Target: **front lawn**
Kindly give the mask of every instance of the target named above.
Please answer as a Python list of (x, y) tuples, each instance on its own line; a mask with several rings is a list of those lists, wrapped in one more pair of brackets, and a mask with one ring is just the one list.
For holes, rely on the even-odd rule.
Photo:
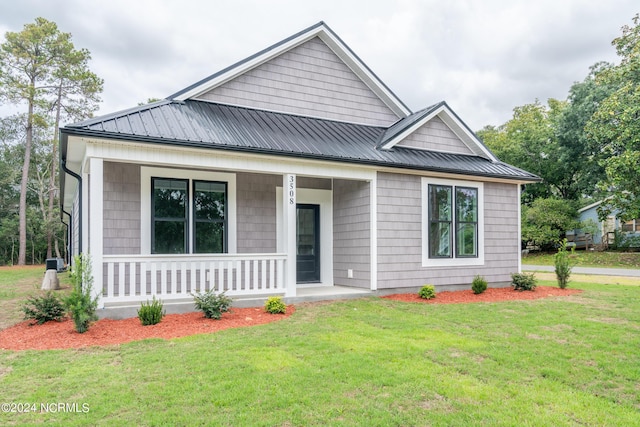
[[(616, 252), (612, 251), (604, 252), (577, 250), (569, 256), (574, 266), (587, 267), (616, 268), (640, 269), (640, 252)], [(554, 265), (554, 253), (531, 253), (522, 257), (522, 263), (530, 265)]]
[[(433, 305), (399, 302), (376, 298), (300, 305), (292, 317), (272, 324), (166, 341), (155, 339), (116, 346), (78, 350), (0, 352), (0, 402), (35, 404), (36, 413), (0, 413), (0, 424), (121, 425), (323, 426), (502, 425), (639, 425), (640, 385), (640, 286), (570, 282), (570, 286), (585, 290), (579, 296), (496, 303)], [(64, 411), (41, 412), (41, 405), (50, 410), (52, 402), (63, 404)], [(555, 281), (543, 281), (539, 284), (553, 286)]]

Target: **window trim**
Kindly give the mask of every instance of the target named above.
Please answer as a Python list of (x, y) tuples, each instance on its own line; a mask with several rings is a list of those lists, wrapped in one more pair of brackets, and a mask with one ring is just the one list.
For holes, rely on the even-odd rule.
[[(421, 180), (422, 200), (422, 219), (421, 223), (422, 239), (422, 267), (476, 266), (485, 264), (484, 255), (484, 244), (485, 240), (484, 229), (484, 183), (474, 181), (456, 180), (436, 178), (427, 178), (423, 177)], [(429, 197), (429, 185), (444, 186), (451, 187), (452, 195), (452, 237), (451, 257), (447, 257), (429, 258), (429, 230), (430, 226)], [(477, 189), (477, 257), (463, 256), (456, 256), (457, 248), (457, 213), (455, 208), (456, 202), (456, 187)]]
[[(141, 166), (140, 179), (140, 216), (141, 236), (140, 246), (142, 255), (151, 255), (151, 235), (152, 201), (150, 196), (152, 191), (151, 177), (162, 177), (172, 179), (184, 179), (189, 180), (189, 192), (192, 192), (193, 181), (201, 181), (222, 182), (226, 183), (227, 189), (226, 195), (227, 203), (225, 215), (227, 216), (227, 249), (226, 253), (231, 254), (237, 253), (237, 224), (236, 173), (216, 172), (156, 167)], [(190, 227), (193, 219), (193, 210), (190, 205), (188, 223)], [(189, 202), (191, 204), (191, 194)]]

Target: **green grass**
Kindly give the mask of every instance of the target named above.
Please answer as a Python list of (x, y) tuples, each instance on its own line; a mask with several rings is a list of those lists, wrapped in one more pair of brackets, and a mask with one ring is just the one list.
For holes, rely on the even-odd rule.
[[(574, 266), (587, 267), (618, 268), (640, 269), (640, 252), (601, 252), (577, 250), (569, 256)], [(554, 253), (532, 253), (522, 258), (522, 264), (541, 265), (554, 265)]]
[[(271, 324), (167, 341), (156, 339), (116, 346), (78, 350), (0, 352), (0, 401), (29, 403), (54, 402), (87, 404), (88, 413), (0, 413), (0, 424), (115, 425), (323, 426), (328, 425), (359, 426), (465, 425), (520, 426), (579, 425), (640, 425), (640, 333), (640, 286), (571, 282), (570, 287), (585, 289), (579, 296), (486, 304), (444, 305), (410, 304), (375, 298), (299, 306), (293, 317)], [(541, 285), (554, 285), (554, 281), (541, 281)]]
[[(45, 270), (44, 265), (34, 265), (36, 266), (13, 267), (0, 267), (0, 329), (3, 329), (16, 323), (23, 320), (23, 313), (20, 308), (29, 296), (41, 292), (40, 289)], [(58, 275), (60, 282), (61, 290), (55, 292), (64, 293), (70, 289), (68, 278), (68, 273), (61, 273)]]

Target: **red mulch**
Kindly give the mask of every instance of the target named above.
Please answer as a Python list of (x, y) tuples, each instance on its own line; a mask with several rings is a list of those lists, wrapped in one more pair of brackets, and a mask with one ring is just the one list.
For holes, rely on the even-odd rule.
[(225, 329), (250, 326), (269, 323), (289, 317), (295, 310), (294, 306), (289, 305), (285, 314), (270, 314), (265, 312), (263, 308), (232, 308), (230, 312), (223, 314), (220, 320), (205, 319), (201, 312), (197, 312), (182, 314), (171, 314), (164, 316), (161, 322), (155, 325), (142, 326), (138, 317), (120, 320), (102, 319), (92, 324), (87, 332), (81, 334), (76, 332), (72, 321), (68, 317), (60, 322), (51, 321), (41, 325), (30, 325), (31, 321), (25, 321), (0, 331), (0, 348), (12, 350), (24, 350), (33, 349), (37, 350), (79, 348), (98, 345), (100, 346), (117, 344), (150, 338), (160, 338), (167, 339), (197, 334), (209, 333)]
[(475, 295), (472, 290), (452, 291), (437, 292), (436, 298), (429, 300), (420, 298), (417, 293), (407, 294), (395, 294), (384, 296), (383, 298), (407, 302), (438, 304), (465, 303), (486, 302), (494, 302), (514, 300), (529, 300), (559, 296), (568, 296), (583, 292), (577, 289), (562, 289), (554, 287), (538, 286), (535, 291), (515, 291), (512, 287), (502, 288), (489, 288), (481, 294)]
[[(208, 333), (231, 328), (244, 327), (273, 322), (288, 317), (296, 310), (291, 304), (284, 315), (274, 315), (266, 313), (263, 308), (234, 308), (229, 312), (224, 314), (220, 320), (205, 319), (201, 312), (165, 315), (158, 325), (142, 326), (137, 317), (122, 320), (102, 319), (92, 324), (89, 330), (82, 334), (75, 332), (72, 321), (67, 318), (61, 322), (48, 322), (42, 325), (30, 325), (31, 321), (25, 321), (0, 331), (0, 348), (12, 350), (38, 350), (76, 348), (95, 346), (113, 345), (150, 338), (160, 338), (167, 339), (197, 334)], [(568, 296), (582, 292), (581, 290), (539, 286), (535, 291), (515, 291), (511, 288), (489, 288), (484, 293), (476, 295), (470, 290), (438, 292), (435, 299), (429, 300), (422, 299), (416, 293), (387, 295), (382, 298), (408, 302), (435, 304), (484, 302), (494, 302), (512, 300), (528, 300), (558, 296)]]

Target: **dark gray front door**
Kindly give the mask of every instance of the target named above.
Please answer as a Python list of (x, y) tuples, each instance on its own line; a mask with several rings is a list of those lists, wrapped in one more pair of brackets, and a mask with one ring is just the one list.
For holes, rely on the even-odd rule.
[(319, 212), (320, 206), (312, 204), (297, 204), (297, 229), (296, 233), (297, 255), (297, 283), (307, 283), (320, 282), (320, 219)]

